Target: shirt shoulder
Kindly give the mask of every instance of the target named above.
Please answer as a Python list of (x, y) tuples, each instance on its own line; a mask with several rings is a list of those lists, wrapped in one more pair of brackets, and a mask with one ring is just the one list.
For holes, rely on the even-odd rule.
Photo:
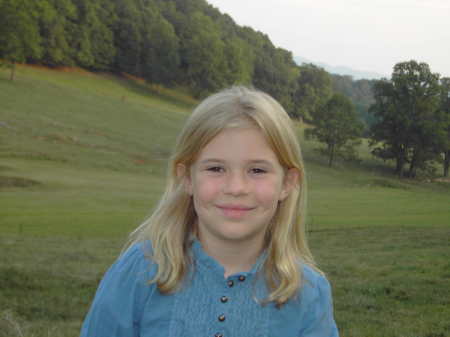
[(151, 249), (149, 243), (139, 243), (131, 246), (124, 252), (119, 257), (115, 262), (108, 270), (104, 276), (98, 288), (90, 309), (84, 321), (81, 333), (81, 337), (94, 336), (132, 336), (143, 313), (144, 306), (156, 289), (156, 285), (150, 282), (156, 274), (156, 264), (150, 260)]
[(141, 242), (132, 245), (125, 250), (117, 259), (107, 272), (104, 278), (111, 278), (119, 280), (122, 285), (124, 283), (130, 285), (133, 283), (149, 283), (152, 278), (156, 275), (157, 267), (155, 263), (151, 259), (152, 248), (149, 242)]
[(316, 300), (321, 297), (331, 297), (331, 287), (329, 282), (325, 275), (312, 267), (303, 263), (302, 268), (302, 285), (300, 289), (300, 299), (303, 301), (312, 301)]
[(303, 320), (303, 324), (300, 336), (315, 336), (338, 337), (338, 332), (333, 313), (333, 304), (331, 286), (324, 274), (307, 265), (303, 265), (303, 284), (300, 290), (299, 299), (301, 306)]

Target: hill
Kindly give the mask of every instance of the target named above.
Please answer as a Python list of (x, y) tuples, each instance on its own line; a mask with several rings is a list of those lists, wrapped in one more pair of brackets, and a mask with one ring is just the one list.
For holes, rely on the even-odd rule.
[[(76, 336), (100, 278), (119, 252), (127, 234), (147, 216), (163, 189), (168, 156), (177, 133), (196, 101), (178, 91), (148, 85), (135, 79), (68, 69), (59, 71), (21, 65), (15, 82), (9, 81), (7, 70), (0, 69), (0, 252), (3, 258), (0, 262), (0, 336)], [(298, 125), (308, 174), (308, 235), (319, 264), (333, 284), (336, 318), (342, 334), (350, 337), (363, 336), (384, 337), (397, 335), (446, 336), (450, 323), (449, 252), (448, 248), (450, 187), (444, 183), (418, 182), (394, 179), (381, 163), (369, 157), (366, 144), (360, 148), (361, 163), (340, 163), (334, 168), (327, 168), (325, 160), (313, 150), (319, 145), (302, 139), (303, 125)], [(395, 329), (379, 324), (386, 321), (393, 322)]]
[(311, 63), (319, 67), (321, 67), (331, 74), (344, 75), (351, 76), (354, 80), (367, 79), (380, 79), (387, 76), (376, 72), (370, 71), (358, 70), (351, 67), (345, 66), (339, 65), (341, 66), (332, 65), (325, 63), (312, 61), (306, 58), (299, 56), (294, 56), (294, 60), (298, 65), (302, 65), (304, 63), (308, 64)]

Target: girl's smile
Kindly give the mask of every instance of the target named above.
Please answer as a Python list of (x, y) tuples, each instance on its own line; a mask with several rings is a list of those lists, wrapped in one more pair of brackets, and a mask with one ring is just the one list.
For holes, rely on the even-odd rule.
[(218, 205), (217, 207), (222, 210), (223, 213), (225, 217), (227, 217), (231, 219), (238, 219), (243, 217), (247, 215), (250, 211), (254, 209), (256, 207), (248, 207), (240, 205)]

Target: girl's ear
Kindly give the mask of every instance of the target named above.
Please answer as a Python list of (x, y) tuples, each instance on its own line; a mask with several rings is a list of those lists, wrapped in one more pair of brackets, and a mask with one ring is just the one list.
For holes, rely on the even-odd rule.
[(192, 196), (192, 184), (189, 170), (186, 166), (186, 165), (179, 163), (176, 167), (177, 178), (181, 180), (185, 188), (186, 193), (187, 193)]
[(283, 187), (281, 191), (279, 200), (282, 201), (287, 197), (288, 197), (291, 191), (298, 186), (299, 182), (301, 178), (301, 172), (296, 168), (291, 168), (286, 171), (285, 177), (284, 175)]

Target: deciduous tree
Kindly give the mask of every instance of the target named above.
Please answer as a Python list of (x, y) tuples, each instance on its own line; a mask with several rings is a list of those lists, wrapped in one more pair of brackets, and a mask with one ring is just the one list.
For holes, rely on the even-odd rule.
[(305, 64), (300, 67), (299, 74), (296, 81), (297, 86), (293, 96), (294, 110), (295, 117), (300, 117), (308, 121), (311, 121), (316, 111), (324, 105), (330, 98), (332, 94), (331, 77), (323, 68), (320, 68), (312, 64)]
[(325, 152), (328, 157), (328, 163), (330, 167), (332, 166), (336, 155), (343, 155), (343, 148), (348, 153), (354, 151), (353, 147), (358, 144), (363, 128), (363, 124), (359, 119), (352, 103), (347, 97), (341, 94), (337, 93), (330, 98), (327, 103), (317, 110), (313, 117), (315, 128), (307, 130), (307, 135), (317, 138), (321, 142), (326, 144)]
[(431, 72), (428, 64), (411, 61), (395, 64), (391, 80), (380, 80), (374, 85), (375, 102), (370, 109), (375, 118), (375, 122), (371, 128), (372, 145), (374, 146), (373, 154), (384, 159), (394, 159), (396, 163), (396, 173), (401, 177), (405, 175), (404, 168), (409, 162), (409, 169), (406, 175), (410, 177), (415, 177), (418, 169), (426, 169), (429, 162), (435, 159), (442, 140), (442, 131), (441, 118), (437, 115), (439, 103), (439, 75)]
[(443, 154), (443, 177), (449, 177), (450, 157), (450, 77), (445, 77), (441, 79), (441, 98), (440, 109), (443, 114), (444, 118), (444, 128), (443, 126), (444, 132), (444, 140), (442, 152)]
[(6, 60), (11, 66), (11, 74), (10, 79), (14, 81), (15, 73), (15, 67), (16, 63), (24, 62), (28, 59), (33, 58), (39, 58), (42, 53), (41, 42), (41, 38), (39, 34), (38, 18), (38, 14), (34, 3), (26, 0), (1, 0), (0, 5), (0, 57)]

